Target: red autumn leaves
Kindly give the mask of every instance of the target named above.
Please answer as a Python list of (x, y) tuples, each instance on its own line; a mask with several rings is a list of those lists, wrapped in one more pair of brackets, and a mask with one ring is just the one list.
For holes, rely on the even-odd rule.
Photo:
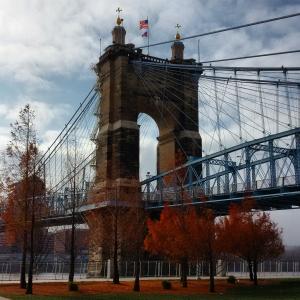
[(214, 283), (213, 278), (215, 271), (215, 260), (225, 254), (229, 254), (240, 257), (248, 262), (250, 267), (250, 274), (254, 272), (254, 283), (257, 284), (257, 264), (262, 260), (275, 258), (281, 254), (284, 250), (281, 237), (281, 232), (275, 223), (271, 221), (269, 214), (252, 210), (253, 203), (247, 200), (241, 205), (234, 205), (230, 207), (229, 215), (225, 217), (216, 219), (212, 211), (208, 209), (204, 208), (198, 211), (193, 207), (188, 207), (173, 208), (166, 206), (160, 215), (160, 219), (156, 221), (148, 220), (148, 233), (145, 239), (144, 244), (146, 250), (153, 254), (162, 256), (169, 259), (179, 261), (182, 266), (182, 280), (184, 287), (186, 283), (185, 265), (189, 261), (202, 260), (207, 262), (210, 267), (210, 291), (214, 291)]

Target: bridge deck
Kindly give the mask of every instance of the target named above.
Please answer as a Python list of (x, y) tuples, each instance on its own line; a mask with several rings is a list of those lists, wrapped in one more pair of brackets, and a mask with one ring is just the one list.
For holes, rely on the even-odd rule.
[[(180, 201), (168, 203), (171, 207), (189, 206), (192, 205), (200, 208), (204, 206), (213, 209), (217, 216), (226, 215), (231, 204), (236, 203), (240, 203), (247, 196), (251, 196), (256, 201), (258, 209), (266, 211), (294, 209), (300, 208), (300, 186), (294, 185), (286, 186), (274, 188), (269, 188), (252, 191), (231, 193), (227, 194), (212, 195), (207, 197), (207, 201), (199, 201), (199, 198), (191, 198), (191, 201), (183, 203)], [(85, 224), (84, 213), (89, 211), (113, 206), (114, 201), (106, 201), (99, 204), (88, 204), (81, 206), (79, 211), (76, 212), (76, 224)], [(42, 220), (43, 226), (55, 226), (70, 225), (72, 218), (71, 214), (66, 214), (46, 218)], [(161, 201), (150, 201), (148, 202), (144, 201), (144, 208), (151, 214), (158, 213), (163, 209), (164, 205)]]

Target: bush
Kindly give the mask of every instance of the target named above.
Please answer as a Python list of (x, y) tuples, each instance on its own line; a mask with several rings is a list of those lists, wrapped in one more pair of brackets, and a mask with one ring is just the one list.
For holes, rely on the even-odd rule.
[(227, 278), (227, 282), (231, 284), (235, 284), (236, 282), (236, 277), (234, 276), (230, 276)]
[(79, 289), (79, 287), (77, 283), (73, 282), (69, 282), (68, 284), (69, 288), (69, 291), (78, 291)]
[(163, 280), (162, 283), (162, 285), (163, 289), (167, 289), (168, 290), (172, 288), (171, 282), (167, 280)]

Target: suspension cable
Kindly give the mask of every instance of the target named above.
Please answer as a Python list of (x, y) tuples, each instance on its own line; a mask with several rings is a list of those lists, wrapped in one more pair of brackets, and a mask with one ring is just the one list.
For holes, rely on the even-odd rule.
[(199, 62), (201, 63), (208, 63), (221, 62), (239, 60), (246, 59), (263, 57), (279, 55), (290, 54), (295, 53), (299, 53), (300, 51), (300, 49), (296, 50), (293, 50), (278, 52), (265, 53), (261, 54), (244, 56), (238, 57), (228, 58), (211, 60), (203, 61)]
[[(221, 29), (208, 32), (189, 36), (187, 37), (181, 38), (181, 40), (186, 40), (215, 34), (230, 31), (248, 27), (254, 26), (271, 22), (277, 21), (294, 17), (300, 16), (300, 11), (299, 13), (291, 14), (273, 18), (245, 24), (226, 28)], [(174, 40), (169, 40), (167, 41), (155, 43), (149, 45), (145, 45), (138, 47), (134, 48), (136, 49), (140, 48), (140, 49), (148, 47), (158, 46), (159, 45), (168, 44), (174, 42)]]

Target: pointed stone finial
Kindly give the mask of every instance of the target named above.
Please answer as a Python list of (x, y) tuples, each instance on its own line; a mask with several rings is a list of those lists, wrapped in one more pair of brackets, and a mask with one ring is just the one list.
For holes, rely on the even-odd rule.
[(124, 45), (125, 43), (125, 39), (126, 31), (122, 25), (123, 21), (124, 20), (120, 17), (120, 13), (122, 10), (119, 6), (116, 11), (118, 15), (117, 17), (116, 24), (117, 24), (114, 28), (112, 32), (112, 36), (113, 44), (119, 44)]
[(175, 40), (180, 40), (181, 38), (179, 31), (179, 28), (181, 28), (181, 25), (180, 24), (176, 24), (175, 28), (177, 28), (177, 32), (175, 38), (177, 39)]
[(181, 28), (181, 25), (178, 24), (174, 27), (177, 28), (177, 32), (175, 37), (176, 39), (172, 45), (171, 47), (172, 51), (172, 60), (179, 61), (183, 60), (184, 56), (184, 45), (181, 41), (181, 36), (179, 32), (179, 28)]
[(119, 6), (116, 11), (118, 14), (116, 22), (117, 25), (120, 26), (122, 24), (123, 20), (124, 19), (120, 18), (120, 13), (122, 10)]

